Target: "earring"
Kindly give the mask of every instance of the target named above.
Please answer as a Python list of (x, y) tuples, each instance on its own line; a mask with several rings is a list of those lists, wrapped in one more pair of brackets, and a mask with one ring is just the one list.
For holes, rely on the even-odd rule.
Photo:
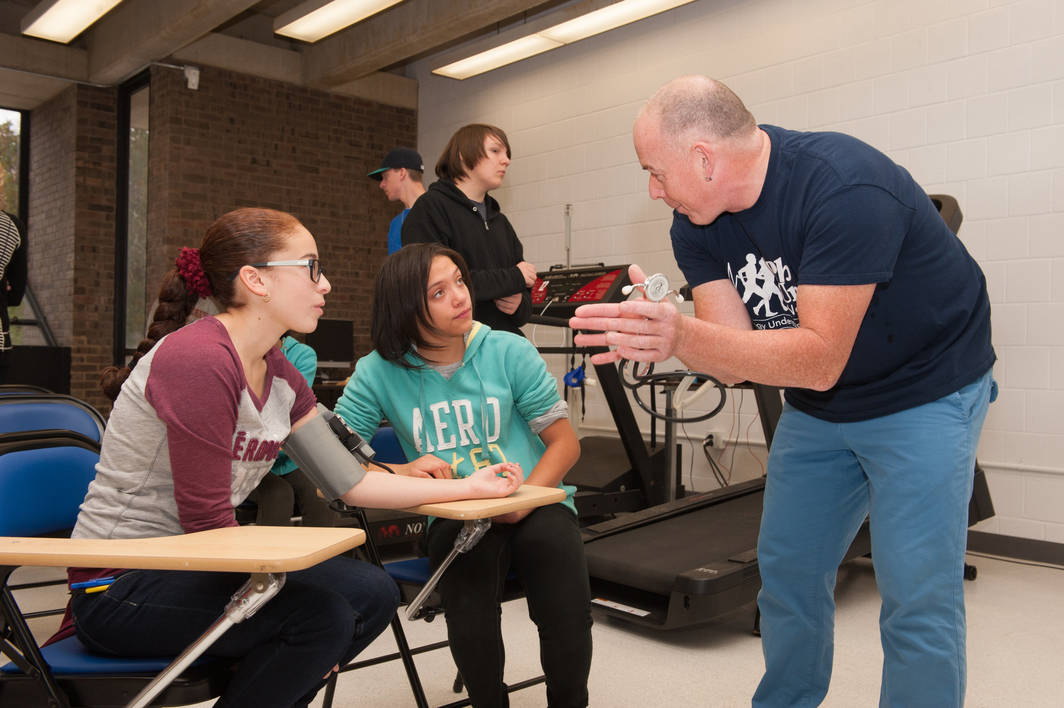
[(267, 294), (263, 296), (263, 302), (266, 303), (270, 303), (272, 299), (270, 295), (268, 294)]
[(705, 179), (706, 182), (710, 182), (714, 180), (713, 179), (711, 176), (706, 176)]

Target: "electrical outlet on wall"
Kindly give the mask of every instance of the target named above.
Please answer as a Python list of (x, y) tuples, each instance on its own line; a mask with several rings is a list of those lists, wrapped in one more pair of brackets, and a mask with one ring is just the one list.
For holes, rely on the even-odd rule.
[(707, 434), (705, 439), (709, 447), (717, 449), (723, 449), (725, 446), (725, 433), (722, 431), (712, 431)]

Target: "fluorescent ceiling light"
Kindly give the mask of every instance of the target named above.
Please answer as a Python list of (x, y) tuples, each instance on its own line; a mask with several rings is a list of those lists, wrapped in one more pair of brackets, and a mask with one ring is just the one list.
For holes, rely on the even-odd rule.
[(21, 26), (23, 34), (66, 44), (72, 40), (88, 27), (118, 4), (122, 0), (42, 0), (22, 19)]
[(273, 25), (275, 33), (312, 43), (360, 21), (396, 4), (402, 0), (307, 0), (291, 10), (276, 18)]
[(571, 43), (622, 26), (687, 3), (693, 0), (624, 0), (619, 2), (554, 26), (540, 32), (541, 35), (565, 44)]
[(500, 46), (433, 70), (434, 74), (457, 79), (465, 79), (535, 55), (645, 18), (693, 1), (689, 0), (621, 0), (615, 3)]
[(562, 46), (559, 42), (551, 40), (538, 34), (532, 34), (434, 70), (433, 73), (457, 79), (465, 79), (550, 50)]

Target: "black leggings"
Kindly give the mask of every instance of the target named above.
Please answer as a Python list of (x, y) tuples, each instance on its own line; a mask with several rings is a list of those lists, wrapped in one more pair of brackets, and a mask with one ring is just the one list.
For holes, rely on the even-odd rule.
[[(536, 509), (517, 525), (494, 523), (473, 549), (457, 556), (438, 584), (445, 609), (450, 648), (475, 708), (494, 708), (509, 705), (502, 677), (505, 657), (501, 631), (501, 597), (505, 579), (511, 568), (515, 570), (526, 593), (530, 617), (539, 631), (541, 664), (546, 678), (548, 706), (563, 708), (587, 706), (588, 698), (587, 685), (592, 653), (590, 598), (588, 574), (576, 517), (569, 508), (556, 504)], [(430, 563), (434, 569), (443, 563), (463, 522), (437, 518), (430, 527), (428, 537)]]

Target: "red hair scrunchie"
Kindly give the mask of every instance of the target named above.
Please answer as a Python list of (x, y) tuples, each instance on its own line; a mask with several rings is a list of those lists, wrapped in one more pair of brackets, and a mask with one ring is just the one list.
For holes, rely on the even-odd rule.
[(211, 296), (211, 287), (202, 267), (199, 249), (183, 247), (180, 251), (175, 263), (177, 271), (184, 281), (188, 291), (201, 297), (206, 298)]

